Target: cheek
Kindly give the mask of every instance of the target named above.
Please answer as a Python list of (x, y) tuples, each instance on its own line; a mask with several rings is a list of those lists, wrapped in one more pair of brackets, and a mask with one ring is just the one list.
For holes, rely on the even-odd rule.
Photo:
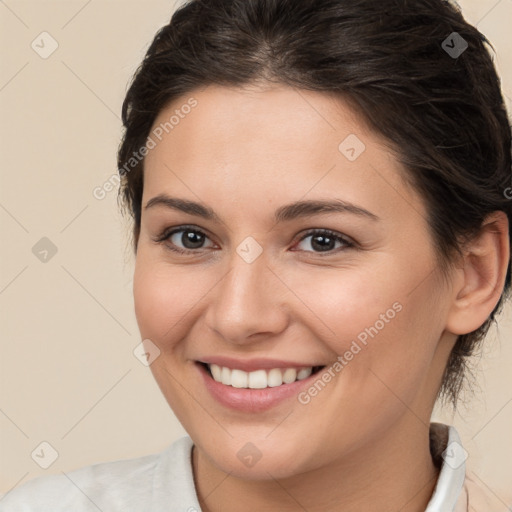
[(137, 255), (134, 274), (133, 289), (135, 313), (141, 336), (152, 340), (163, 350), (172, 345), (172, 340), (177, 340), (185, 336), (190, 320), (188, 313), (193, 311), (205, 293), (204, 286), (197, 283), (191, 283), (190, 271), (176, 267), (171, 267), (151, 257), (142, 248)]
[(390, 272), (382, 273), (365, 268), (355, 267), (337, 268), (303, 269), (287, 275), (287, 283), (294, 293), (303, 302), (301, 320), (309, 319), (310, 327), (319, 339), (330, 346), (336, 353), (340, 354), (349, 349), (351, 341), (359, 339), (363, 343), (376, 329), (379, 333), (389, 330), (389, 326), (400, 314), (402, 299), (400, 292), (400, 283), (390, 276)]
[(323, 430), (326, 416), (340, 428), (325, 433), (334, 447), (344, 443), (339, 437), (339, 431), (355, 443), (364, 442), (365, 436), (378, 437), (386, 428), (410, 409), (420, 411), (422, 406), (415, 405), (431, 372), (432, 360), (442, 328), (441, 319), (436, 314), (442, 306), (437, 296), (434, 282), (426, 283), (410, 293), (419, 279), (411, 273), (391, 276), (389, 272), (378, 276), (348, 271), (344, 274), (334, 272), (324, 278), (319, 274), (313, 286), (311, 280), (296, 291), (298, 296), (307, 298), (306, 303), (314, 312), (309, 328), (338, 355), (338, 361), (331, 366), (331, 375), (322, 384), (316, 381), (300, 398), (300, 403), (316, 412), (308, 418), (313, 430)]
[(149, 367), (168, 404), (185, 426), (191, 413), (190, 405), (177, 380), (172, 377), (183, 369), (175, 363), (182, 360), (183, 343), (179, 341), (187, 338), (195, 316), (194, 308), (206, 291), (196, 285), (190, 286), (190, 272), (176, 267), (172, 268), (157, 259), (141, 245), (136, 258), (133, 285), (134, 306), (141, 339), (149, 339), (160, 349), (160, 356), (156, 358)]
[[(375, 373), (401, 393), (407, 394), (414, 384), (418, 386), (427, 374), (442, 331), (443, 305), (435, 279), (427, 279), (419, 286), (423, 275), (419, 270), (430, 267), (418, 260), (416, 269), (402, 265), (388, 266), (386, 273), (381, 270), (371, 272), (367, 267), (364, 272), (354, 268), (324, 270), (306, 279), (298, 272), (288, 281), (296, 294), (303, 299), (305, 304), (303, 320), (309, 317), (309, 329), (342, 359), (344, 388), (349, 392), (354, 392), (353, 386), (361, 391), (363, 385), (372, 385), (371, 381), (376, 379)], [(404, 368), (410, 370), (404, 376)]]

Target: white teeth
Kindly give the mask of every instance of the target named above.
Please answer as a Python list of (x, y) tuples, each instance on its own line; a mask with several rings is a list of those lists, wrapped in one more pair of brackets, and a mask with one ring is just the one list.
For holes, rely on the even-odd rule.
[(297, 380), (302, 380), (310, 376), (312, 372), (312, 368), (311, 367), (309, 368), (304, 368), (300, 370), (299, 371), (297, 374)]
[(259, 370), (248, 373), (249, 380), (248, 387), (254, 389), (262, 389), (267, 387), (267, 376), (265, 370)]
[(283, 383), (283, 379), (282, 372), (278, 369), (271, 369), (268, 374), (267, 379), (267, 383), (268, 387), (275, 387), (279, 386)]
[(217, 382), (221, 382), (222, 378), (221, 377), (221, 373), (222, 375), (221, 369), (218, 365), (214, 364), (210, 364), (209, 367), (214, 378)]
[(297, 371), (293, 368), (287, 368), (283, 374), (283, 382), (287, 384), (295, 381), (297, 376)]
[(246, 388), (248, 385), (248, 375), (246, 372), (239, 370), (235, 369), (231, 371), (231, 386), (238, 388)]
[(226, 385), (231, 385), (231, 371), (229, 368), (223, 367), (222, 366), (221, 373), (221, 382)]
[(271, 369), (267, 371), (262, 369), (251, 372), (247, 372), (237, 369), (232, 369), (225, 367), (221, 367), (215, 364), (209, 364), (208, 366), (215, 381), (220, 382), (225, 385), (229, 385), (236, 388), (263, 389), (269, 387), (277, 387), (283, 384), (289, 384), (298, 380), (302, 380), (308, 377), (312, 374), (313, 367), (305, 367), (297, 369), (293, 368), (287, 368), (283, 370), (279, 368)]

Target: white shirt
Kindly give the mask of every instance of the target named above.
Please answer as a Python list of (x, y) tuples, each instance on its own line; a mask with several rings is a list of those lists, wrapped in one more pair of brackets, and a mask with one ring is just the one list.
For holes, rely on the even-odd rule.
[[(189, 436), (183, 436), (160, 453), (133, 459), (96, 464), (66, 473), (36, 478), (12, 490), (0, 498), (0, 512), (178, 512), (201, 512), (194, 484), (191, 457), (193, 442)], [(431, 424), (437, 426), (438, 432), (444, 432), (446, 451), (435, 490), (425, 512), (503, 512), (507, 510), (506, 505), (491, 504), (472, 479), (466, 476), (465, 460), (466, 456), (456, 429), (451, 426)]]

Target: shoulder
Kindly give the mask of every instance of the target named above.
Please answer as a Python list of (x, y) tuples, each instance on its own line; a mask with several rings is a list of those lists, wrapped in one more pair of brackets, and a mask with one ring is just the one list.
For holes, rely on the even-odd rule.
[(147, 509), (148, 503), (153, 497), (155, 482), (162, 478), (162, 474), (170, 471), (183, 472), (183, 468), (187, 463), (187, 456), (192, 445), (190, 438), (184, 437), (177, 440), (162, 452), (137, 458), (101, 463), (81, 468), (70, 472), (36, 478), (5, 494), (0, 500), (0, 512), (58, 512), (62, 511), (85, 512), (103, 510), (139, 511)]
[(7, 512), (54, 512), (67, 510), (82, 511), (97, 510), (107, 505), (121, 504), (123, 497), (129, 495), (132, 500), (137, 498), (133, 492), (134, 488), (140, 490), (137, 494), (144, 494), (160, 455), (150, 455), (139, 458), (96, 464), (65, 473), (35, 478), (8, 493), (0, 502), (0, 512)]
[(468, 470), (464, 483), (464, 490), (466, 505), (466, 509), (463, 511), (472, 512), (508, 512), (512, 503), (510, 497), (500, 496), (489, 489), (480, 483), (480, 479), (472, 472)]
[(510, 496), (507, 497), (491, 489), (473, 472), (469, 471), (466, 465), (467, 453), (464, 449), (457, 431), (453, 426), (432, 422), (430, 430), (430, 442), (431, 452), (434, 463), (440, 470), (438, 480), (434, 492), (427, 508), (426, 512), (450, 511), (457, 512), (512, 512), (512, 508), (509, 508), (512, 503)]

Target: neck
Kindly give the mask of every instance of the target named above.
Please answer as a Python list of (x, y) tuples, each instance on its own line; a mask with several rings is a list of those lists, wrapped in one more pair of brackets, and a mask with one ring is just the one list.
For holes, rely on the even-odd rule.
[(413, 415), (409, 414), (404, 417), (400, 427), (395, 426), (380, 436), (375, 442), (331, 465), (282, 479), (250, 480), (235, 477), (219, 469), (195, 446), (193, 453), (193, 465), (197, 491), (203, 512), (238, 512), (242, 508), (246, 512), (275, 511), (282, 512), (340, 510), (347, 512), (371, 510), (410, 512), (424, 512), (434, 490), (438, 474), (430, 453), (428, 428)]

